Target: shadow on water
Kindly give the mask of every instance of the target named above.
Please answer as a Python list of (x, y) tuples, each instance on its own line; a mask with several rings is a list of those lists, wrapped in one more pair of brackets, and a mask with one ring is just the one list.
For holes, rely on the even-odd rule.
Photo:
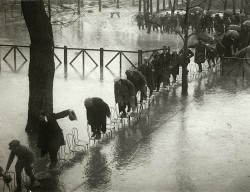
[(105, 156), (101, 151), (102, 146), (97, 146), (93, 148), (91, 148), (89, 156), (89, 160), (86, 166), (86, 169), (85, 178), (87, 178), (87, 182), (84, 183), (84, 186), (91, 191), (91, 190), (96, 189), (100, 189), (101, 191), (105, 191), (109, 190), (107, 189), (110, 182), (111, 171), (108, 166), (106, 157)]

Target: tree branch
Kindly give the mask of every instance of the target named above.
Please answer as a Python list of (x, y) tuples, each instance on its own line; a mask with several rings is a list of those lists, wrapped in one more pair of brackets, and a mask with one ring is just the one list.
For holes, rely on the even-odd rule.
[(198, 4), (194, 6), (191, 6), (189, 9), (189, 10), (196, 7), (201, 5), (207, 1), (208, 0), (204, 0)]

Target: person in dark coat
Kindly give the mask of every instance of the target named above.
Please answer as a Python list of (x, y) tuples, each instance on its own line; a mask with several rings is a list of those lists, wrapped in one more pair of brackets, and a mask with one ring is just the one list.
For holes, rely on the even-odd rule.
[(155, 90), (154, 74), (155, 71), (153, 66), (149, 61), (147, 57), (144, 58), (144, 63), (138, 68), (138, 72), (139, 71), (143, 74), (146, 79), (147, 85), (150, 91), (150, 96), (152, 95), (154, 88)]
[(37, 143), (37, 147), (41, 149), (41, 156), (42, 158), (45, 154), (49, 153), (50, 159), (51, 162), (50, 167), (52, 167), (56, 165), (58, 161), (57, 156), (57, 154), (61, 146), (65, 145), (64, 137), (63, 134), (62, 130), (56, 120), (68, 116), (70, 120), (75, 120), (77, 119), (75, 114), (73, 110), (65, 110), (59, 113), (46, 114), (43, 110), (40, 114), (39, 129), (38, 139)]
[(180, 62), (180, 57), (178, 53), (175, 51), (173, 52), (172, 53), (172, 57), (171, 61), (170, 72), (172, 75), (173, 79), (173, 83), (177, 82), (176, 81), (177, 75), (179, 75), (179, 70), (180, 64), (181, 60)]
[[(145, 100), (147, 97), (147, 93), (146, 88), (147, 82), (145, 77), (142, 73), (137, 70), (133, 69), (134, 70), (126, 70), (125, 74), (126, 74), (128, 80), (130, 80), (133, 84), (135, 88), (135, 93), (136, 95), (139, 90), (141, 92), (141, 96), (140, 100), (141, 104), (144, 98)], [(137, 100), (135, 102), (137, 105)]]
[(211, 47), (210, 46), (208, 50), (207, 48), (207, 52), (206, 56), (209, 67), (208, 66), (209, 70), (212, 66), (211, 67), (211, 63), (212, 61), (214, 67), (215, 65), (215, 60), (216, 52), (215, 48)]
[(163, 82), (164, 76), (164, 69), (161, 62), (160, 63), (159, 57), (156, 53), (153, 57), (153, 58), (152, 62), (151, 62), (153, 66), (155, 71), (154, 76), (155, 85), (157, 93), (159, 91), (161, 82)]
[(170, 85), (170, 81), (169, 79), (170, 75), (170, 71), (171, 55), (169, 48), (168, 50), (166, 46), (163, 46), (163, 51), (159, 56), (159, 60), (164, 69), (164, 86), (169, 85)]
[(132, 82), (127, 79), (116, 78), (114, 81), (114, 86), (115, 102), (118, 103), (119, 109), (119, 115), (122, 111), (121, 117), (126, 117), (126, 112), (125, 110), (127, 106), (127, 111), (128, 113), (131, 109), (131, 106), (134, 111), (135, 107), (135, 88)]
[(233, 42), (232, 38), (227, 35), (225, 35), (222, 40), (221, 42), (225, 49), (224, 56), (227, 57), (232, 57)]
[(218, 42), (216, 45), (215, 51), (216, 53), (216, 63), (218, 63), (218, 59), (220, 58), (220, 64), (222, 62), (224, 57), (225, 49), (224, 44), (223, 46), (221, 42)]
[(110, 109), (107, 103), (104, 102), (101, 98), (97, 97), (91, 97), (93, 98), (89, 98), (85, 99), (84, 104), (86, 108), (87, 113), (87, 117), (88, 123), (91, 127), (92, 134), (91, 137), (95, 137), (95, 139), (100, 139), (101, 137), (101, 130), (104, 134), (106, 131), (106, 117), (110, 117), (111, 115)]
[(202, 72), (202, 63), (204, 63), (206, 58), (205, 55), (206, 57), (206, 45), (202, 42), (199, 40), (198, 39), (198, 43), (195, 47), (195, 51), (194, 62), (198, 64), (199, 68), (199, 71), (197, 72)]
[(26, 174), (30, 177), (30, 184), (31, 188), (33, 186), (35, 181), (35, 177), (33, 171), (33, 167), (35, 159), (34, 153), (28, 148), (25, 146), (20, 144), (20, 141), (16, 140), (12, 140), (9, 144), (9, 148), (11, 151), (7, 164), (6, 169), (6, 171), (7, 173), (16, 155), (17, 157), (17, 161), (15, 166), (16, 178), (17, 188), (16, 186), (15, 192), (21, 192), (22, 188), (21, 174), (23, 169), (24, 169)]

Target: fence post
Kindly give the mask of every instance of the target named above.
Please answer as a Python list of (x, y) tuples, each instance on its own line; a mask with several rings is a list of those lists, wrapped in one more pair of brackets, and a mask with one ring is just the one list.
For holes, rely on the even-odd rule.
[(64, 46), (64, 75), (65, 79), (66, 79), (68, 75), (67, 72), (68, 74), (67, 65), (67, 46)]
[(84, 53), (85, 55), (85, 50), (82, 50), (82, 62), (83, 72), (82, 70), (83, 74), (83, 79), (85, 76), (85, 57)]
[(138, 50), (138, 67), (140, 67), (142, 63), (142, 50)]
[(121, 79), (122, 71), (122, 52), (120, 52), (120, 77)]
[(102, 48), (100, 48), (100, 80), (103, 81), (103, 71), (104, 57), (104, 49)]
[(16, 46), (14, 46), (14, 69), (16, 73)]

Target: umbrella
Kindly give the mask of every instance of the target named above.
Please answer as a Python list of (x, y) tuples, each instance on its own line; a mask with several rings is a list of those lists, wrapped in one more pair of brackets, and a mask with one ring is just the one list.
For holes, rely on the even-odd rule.
[(233, 13), (233, 11), (228, 9), (224, 11), (225, 14), (232, 15)]
[(250, 27), (250, 20), (245, 20), (247, 21), (243, 22), (243, 25)]
[(232, 24), (228, 26), (227, 30), (232, 30), (241, 31), (241, 26), (239, 25), (234, 25)]
[(232, 38), (233, 39), (238, 39), (239, 37), (239, 33), (235, 30), (228, 30), (226, 33), (226, 35)]
[(198, 14), (203, 12), (203, 9), (200, 7), (196, 7), (192, 8), (188, 11), (191, 13)]
[(207, 14), (212, 15), (218, 13), (214, 10), (209, 10), (207, 13)]

